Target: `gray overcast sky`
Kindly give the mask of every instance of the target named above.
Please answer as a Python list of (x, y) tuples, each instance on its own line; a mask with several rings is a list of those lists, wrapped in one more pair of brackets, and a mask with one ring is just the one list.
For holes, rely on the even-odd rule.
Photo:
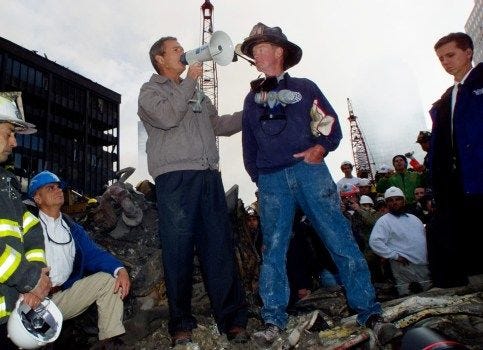
[[(300, 0), (296, 2), (273, 0), (253, 0), (231, 1), (211, 0), (214, 7), (214, 29), (226, 31), (235, 44), (241, 42), (249, 33), (254, 24), (262, 22), (270, 26), (280, 26), (291, 41), (299, 45), (304, 51), (302, 61), (289, 71), (290, 75), (310, 78), (318, 84), (339, 115), (344, 135), (339, 149), (328, 156), (327, 162), (335, 180), (343, 176), (338, 167), (342, 160), (351, 158), (346, 98), (352, 98), (356, 116), (363, 117), (358, 111), (371, 111), (371, 105), (363, 105), (367, 94), (377, 95), (378, 91), (371, 91), (371, 82), (386, 80), (388, 71), (399, 70), (411, 72), (411, 90), (421, 100), (413, 102), (431, 125), (427, 113), (431, 105), (452, 82), (451, 77), (444, 72), (433, 51), (433, 45), (438, 38), (451, 32), (464, 30), (464, 26), (474, 4), (474, 0), (349, 0), (341, 1), (319, 0)], [(49, 59), (109, 88), (122, 94), (121, 115), (121, 167), (137, 165), (137, 98), (140, 86), (150, 78), (152, 70), (147, 53), (152, 43), (161, 36), (175, 35), (186, 50), (198, 47), (201, 39), (201, 18), (200, 7), (204, 0), (82, 0), (0, 0), (0, 35), (28, 49), (47, 54)], [(220, 115), (240, 110), (251, 80), (257, 78), (258, 72), (242, 60), (218, 69)], [(243, 167), (241, 152), (241, 138), (239, 134), (227, 139), (220, 138), (221, 168), (226, 191), (234, 184), (240, 185), (240, 196), (246, 205), (254, 200), (255, 187), (250, 181)], [(149, 178), (145, 169), (138, 169), (131, 179), (134, 184), (140, 179)], [(386, 86), (397, 94), (405, 88), (396, 81), (388, 81)], [(399, 109), (398, 99), (393, 97), (387, 107), (390, 111)]]

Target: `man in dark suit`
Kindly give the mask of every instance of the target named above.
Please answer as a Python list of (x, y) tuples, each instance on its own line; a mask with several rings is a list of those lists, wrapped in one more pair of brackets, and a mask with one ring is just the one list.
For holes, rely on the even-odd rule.
[(439, 287), (453, 287), (467, 284), (469, 275), (483, 273), (483, 268), (479, 256), (478, 229), (463, 229), (463, 227), (479, 228), (480, 224), (479, 220), (483, 207), (483, 137), (483, 64), (472, 67), (473, 43), (470, 37), (464, 33), (452, 33), (438, 40), (434, 47), (437, 55), (444, 69), (454, 77), (454, 83), (431, 108), (430, 113), (433, 122), (430, 155), (431, 180), (436, 207), (436, 211), (433, 223), (429, 226), (428, 239), (428, 257), (434, 284)]

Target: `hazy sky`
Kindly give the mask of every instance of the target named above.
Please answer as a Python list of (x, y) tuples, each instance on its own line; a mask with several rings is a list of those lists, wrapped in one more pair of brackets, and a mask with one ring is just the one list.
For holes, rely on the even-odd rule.
[[(214, 29), (226, 31), (235, 44), (242, 41), (258, 21), (271, 26), (280, 26), (289, 39), (303, 48), (303, 57), (298, 65), (289, 70), (290, 75), (309, 78), (317, 83), (339, 115), (344, 135), (338, 150), (330, 154), (326, 160), (336, 182), (342, 175), (338, 166), (343, 159), (352, 160), (350, 145), (346, 97), (351, 97), (356, 114), (360, 119), (365, 117), (361, 112), (371, 114), (371, 118), (382, 118), (380, 106), (374, 110), (368, 101), (377, 100), (377, 94), (392, 94), (396, 96), (408, 89), (391, 71), (409, 72), (411, 96), (418, 96), (414, 104), (430, 125), (427, 113), (431, 105), (453, 81), (444, 71), (433, 52), (433, 45), (440, 37), (454, 31), (464, 31), (464, 26), (474, 4), (474, 0), (300, 0), (296, 2), (286, 2), (278, 0), (254, 0), (232, 1), (211, 0), (214, 7)], [(137, 99), (140, 86), (149, 79), (153, 71), (148, 56), (148, 51), (153, 42), (162, 36), (175, 35), (186, 50), (199, 47), (201, 39), (201, 16), (200, 7), (204, 0), (96, 0), (82, 0), (0, 0), (0, 35), (28, 49), (47, 55), (49, 59), (113, 90), (122, 95), (121, 112), (120, 144), (121, 167), (132, 166), (137, 167)], [(258, 77), (257, 69), (242, 61), (218, 68), (220, 114), (230, 113), (241, 108), (251, 80)], [(241, 136), (238, 134), (229, 138), (220, 138), (221, 168), (226, 191), (234, 184), (240, 185), (240, 195), (246, 205), (254, 200), (255, 187), (249, 179), (243, 167), (241, 152)], [(393, 111), (407, 108), (397, 103), (405, 99), (389, 98), (386, 110)], [(131, 179), (134, 184), (148, 176), (146, 169), (138, 169)], [(414, 138), (407, 143), (414, 145)]]

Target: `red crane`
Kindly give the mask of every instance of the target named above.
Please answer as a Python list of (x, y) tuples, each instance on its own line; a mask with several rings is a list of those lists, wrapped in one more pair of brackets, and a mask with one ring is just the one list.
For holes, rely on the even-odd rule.
[(357, 177), (363, 178), (366, 177), (372, 181), (374, 180), (373, 173), (371, 169), (371, 164), (369, 160), (369, 156), (366, 144), (361, 130), (358, 124), (357, 119), (353, 111), (351, 102), (349, 98), (347, 98), (348, 109), (349, 111), (349, 115), (348, 119), (350, 123), (350, 128), (351, 142), (352, 150)]

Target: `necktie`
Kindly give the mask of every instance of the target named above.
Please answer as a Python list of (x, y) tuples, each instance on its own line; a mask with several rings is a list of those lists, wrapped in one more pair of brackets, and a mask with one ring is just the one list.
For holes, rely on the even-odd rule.
[(462, 83), (458, 83), (456, 87), (456, 89), (455, 100), (453, 104), (453, 108), (451, 116), (451, 138), (452, 150), (453, 170), (457, 169), (456, 168), (456, 151), (455, 147), (456, 145), (454, 137), (455, 137), (454, 128), (454, 119), (455, 117), (454, 112), (456, 108), (456, 104), (458, 103), (458, 99), (460, 95)]
[(459, 97), (461, 91), (462, 83), (458, 83), (457, 86), (456, 101), (456, 102), (458, 101), (458, 97)]

